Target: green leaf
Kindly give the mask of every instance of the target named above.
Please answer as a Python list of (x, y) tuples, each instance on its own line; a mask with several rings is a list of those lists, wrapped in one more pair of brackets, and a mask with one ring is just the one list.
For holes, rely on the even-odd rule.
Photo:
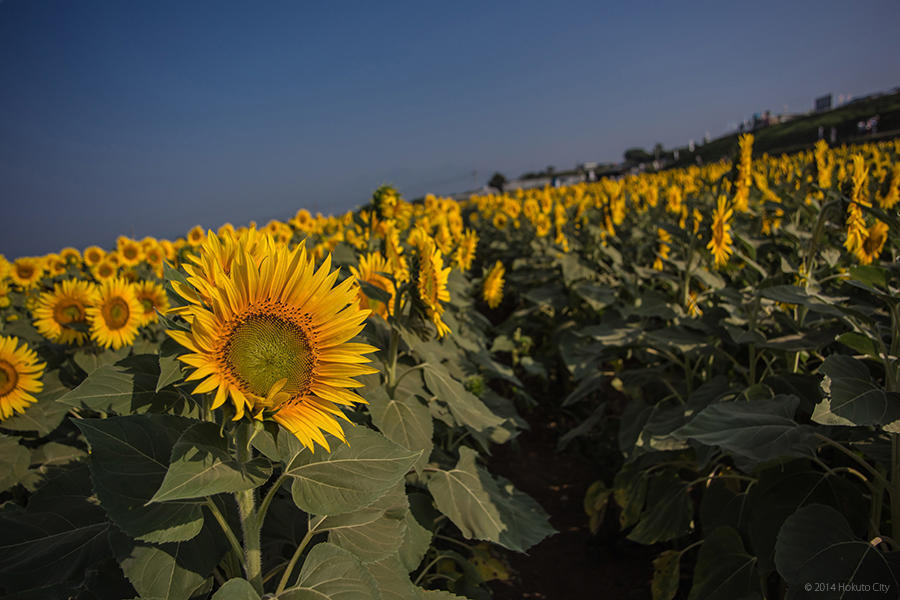
[(681, 552), (674, 550), (667, 550), (658, 555), (653, 561), (654, 571), (651, 584), (652, 600), (672, 600), (678, 592), (680, 573), (680, 564)]
[(439, 400), (447, 405), (456, 420), (461, 424), (477, 432), (482, 432), (502, 425), (505, 420), (496, 415), (477, 397), (465, 389), (462, 383), (453, 378), (445, 368), (434, 365), (430, 365), (424, 369), (424, 378), (429, 391), (435, 395)]
[(110, 524), (103, 510), (90, 499), (92, 493), (87, 467), (82, 465), (56, 470), (31, 497), (26, 511), (8, 503), (0, 513), (0, 528), (3, 532), (0, 542), (0, 574), (5, 592), (20, 591), (57, 584), (70, 580), (80, 581), (86, 569), (110, 554), (106, 536)]
[(885, 391), (873, 381), (864, 363), (846, 355), (830, 355), (818, 369), (824, 374), (822, 385), (826, 398), (816, 406), (812, 419), (819, 423), (831, 425), (852, 425), (859, 426), (884, 425), (900, 420), (900, 394)]
[(285, 591), (277, 596), (278, 600), (381, 600), (375, 580), (366, 568), (348, 551), (326, 542), (315, 545), (305, 559), (300, 575), (298, 586)]
[(851, 267), (849, 271), (850, 277), (855, 280), (870, 285), (878, 287), (887, 288), (888, 274), (887, 269), (873, 265), (857, 265)]
[(229, 451), (228, 441), (220, 435), (219, 426), (211, 422), (201, 422), (193, 425), (184, 432), (172, 448), (170, 463), (163, 482), (149, 502), (159, 502), (203, 497), (252, 489), (264, 484), (271, 475), (271, 463), (264, 457), (256, 457), (243, 466)]
[(634, 528), (627, 537), (630, 540), (647, 545), (671, 540), (686, 534), (690, 531), (693, 513), (693, 508), (687, 486), (676, 474), (669, 470), (660, 475), (652, 477), (648, 483), (645, 509)]
[(17, 438), (7, 436), (0, 434), (0, 461), (3, 465), (3, 469), (0, 472), (0, 492), (4, 491), (18, 484), (27, 473), (31, 458), (31, 454), (28, 449), (20, 444)]
[(174, 356), (159, 355), (159, 361), (160, 373), (156, 385), (155, 391), (157, 392), (170, 385), (179, 381), (183, 378), (182, 363)]
[(43, 389), (36, 397), (37, 402), (26, 407), (24, 414), (18, 414), (1, 422), (0, 427), (7, 430), (22, 432), (33, 431), (42, 437), (48, 435), (58, 427), (70, 408), (55, 401), (69, 389), (59, 380), (59, 370), (52, 370), (45, 373), (42, 379)]
[(759, 576), (756, 557), (749, 554), (745, 550), (739, 534), (731, 527), (719, 527), (706, 537), (700, 549), (694, 573), (693, 585), (688, 600), (727, 600), (761, 598), (759, 590)]
[(101, 367), (114, 364), (128, 356), (131, 348), (126, 346), (117, 350), (102, 350), (88, 349), (76, 351), (73, 357), (75, 362), (85, 373), (89, 375)]
[(199, 533), (203, 524), (203, 516), (199, 504), (182, 502), (147, 504), (159, 488), (166, 475), (173, 446), (183, 432), (195, 422), (184, 418), (166, 415), (134, 415), (104, 419), (83, 419), (75, 422), (91, 445), (89, 464), (94, 487), (103, 507), (115, 523), (127, 534), (140, 540), (157, 543), (189, 540)]
[(428, 462), (433, 446), (433, 422), (429, 409), (418, 401), (415, 396), (408, 396), (403, 399), (389, 398), (385, 390), (379, 386), (366, 395), (373, 424), (390, 440), (411, 451), (423, 451), (414, 466), (418, 472)]
[(522, 552), (556, 531), (549, 525), (546, 513), (533, 499), (517, 490), (506, 480), (495, 481), (475, 463), (477, 453), (470, 448), (462, 446), (459, 461), (454, 469), (430, 474), (427, 483), (428, 488), (434, 498), (437, 508), (455, 524), (467, 539), (475, 538), (496, 542), (509, 549)]
[(383, 304), (387, 304), (390, 300), (391, 296), (390, 293), (379, 287), (358, 278), (357, 282), (360, 286), (360, 288), (367, 297)]
[(38, 447), (32, 452), (31, 459), (31, 464), (38, 464), (43, 467), (51, 467), (63, 465), (86, 456), (86, 452), (77, 447), (56, 442), (48, 442)]
[(836, 340), (848, 346), (859, 353), (867, 355), (877, 359), (879, 358), (879, 351), (874, 341), (867, 335), (855, 332), (848, 332), (837, 336)]
[(188, 600), (210, 575), (228, 549), (221, 535), (210, 522), (199, 534), (191, 540), (157, 545), (137, 542), (118, 532), (113, 532), (110, 536), (111, 545), (123, 572), (142, 598), (164, 598), (168, 600)]
[[(405, 530), (398, 553), (399, 558), (408, 573), (418, 568), (430, 547), (433, 535), (431, 531), (422, 526), (411, 509), (404, 514)], [(429, 502), (427, 507), (431, 508), (431, 500), (426, 494), (412, 493), (407, 498), (413, 506), (418, 499)]]
[(400, 483), (398, 488), (382, 497), (370, 506), (355, 512), (323, 517), (317, 520), (310, 530), (318, 532), (329, 532), (328, 541), (351, 552), (362, 562), (367, 563), (383, 559), (397, 552), (402, 544), (406, 526), (405, 516), (409, 512), (405, 490)]
[(364, 565), (374, 579), (381, 596), (382, 600), (407, 600), (415, 598), (420, 590), (411, 581), (408, 573), (395, 554), (375, 562), (371, 562)]
[(759, 400), (752, 403), (734, 401), (714, 404), (704, 409), (685, 425), (673, 432), (674, 436), (683, 439), (692, 439), (708, 445), (719, 446), (728, 451), (754, 461), (761, 462), (781, 457), (798, 456), (810, 456), (817, 444), (812, 427), (799, 425), (792, 419), (800, 399), (790, 395), (780, 395), (770, 400)]
[[(779, 574), (792, 586), (800, 587), (807, 583), (826, 582), (849, 584), (871, 584), (875, 582), (890, 586), (890, 590), (896, 591), (900, 585), (898, 574), (898, 561), (900, 553), (883, 553), (867, 541), (857, 538), (844, 516), (833, 508), (819, 504), (812, 504), (798, 510), (786, 519), (778, 535), (775, 552), (775, 561)], [(836, 590), (823, 593), (822, 598), (848, 597)]]
[(382, 496), (399, 482), (420, 456), (420, 452), (412, 452), (395, 444), (376, 432), (358, 425), (347, 432), (347, 444), (340, 445), (334, 452), (314, 454), (307, 452), (299, 452), (287, 467), (285, 473), (293, 478), (292, 495), (297, 506), (308, 513), (334, 515), (358, 510), (369, 505)]
[(115, 364), (107, 364), (96, 369), (77, 387), (60, 398), (59, 402), (72, 407), (84, 406), (98, 411), (125, 414), (150, 411), (155, 412), (163, 412), (167, 406), (179, 400), (179, 394), (174, 389), (167, 389), (157, 393), (156, 387), (160, 374), (158, 361), (156, 355), (139, 355), (124, 359)]
[(247, 580), (240, 578), (235, 578), (229, 580), (219, 588), (219, 590), (212, 596), (212, 600), (260, 600), (260, 597), (253, 587)]

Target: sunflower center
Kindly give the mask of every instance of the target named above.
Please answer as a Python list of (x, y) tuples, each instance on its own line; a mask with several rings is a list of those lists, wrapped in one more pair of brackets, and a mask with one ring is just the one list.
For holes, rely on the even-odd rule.
[(20, 277), (26, 279), (31, 278), (34, 273), (34, 269), (29, 266), (18, 266), (17, 270)]
[(265, 397), (276, 382), (286, 378), (286, 383), (282, 391), (294, 395), (306, 389), (310, 381), (314, 363), (314, 357), (308, 337), (299, 326), (291, 322), (272, 315), (253, 315), (241, 322), (233, 331), (225, 350), (225, 359), (231, 373), (245, 385), (245, 390), (255, 395)]
[(73, 300), (66, 300), (57, 304), (54, 308), (54, 315), (55, 319), (59, 324), (64, 325), (73, 322), (81, 322), (85, 320), (86, 313), (84, 308), (81, 303)]
[(154, 312), (155, 306), (151, 299), (144, 297), (138, 298), (142, 305), (143, 311), (146, 314)]
[(117, 329), (121, 328), (129, 321), (130, 311), (127, 302), (121, 298), (112, 298), (103, 308), (104, 317), (107, 325), (110, 329)]
[(18, 374), (12, 365), (4, 360), (0, 360), (0, 398), (5, 396), (15, 389), (18, 379)]

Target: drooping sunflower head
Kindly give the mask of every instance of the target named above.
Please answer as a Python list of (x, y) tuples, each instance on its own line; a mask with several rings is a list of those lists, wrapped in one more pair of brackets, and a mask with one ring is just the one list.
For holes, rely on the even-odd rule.
[(87, 311), (96, 301), (96, 286), (89, 282), (73, 279), (69, 279), (55, 285), (54, 291), (42, 293), (33, 312), (36, 329), (45, 337), (57, 343), (82, 345), (87, 338), (87, 333), (74, 326), (87, 324)]
[(889, 228), (887, 224), (877, 219), (876, 223), (867, 229), (863, 228), (864, 236), (861, 242), (854, 252), (862, 264), (867, 265), (877, 260), (881, 253), (887, 239), (887, 235)]
[(26, 407), (37, 401), (33, 394), (39, 393), (43, 388), (41, 379), (46, 364), (39, 361), (37, 354), (24, 343), (19, 347), (19, 340), (15, 337), (0, 336), (0, 420), (7, 419), (17, 412), (24, 413)]
[(158, 313), (165, 313), (169, 307), (169, 302), (164, 288), (158, 283), (151, 281), (142, 281), (135, 284), (135, 294), (141, 306), (140, 326), (158, 322)]
[(381, 289), (391, 296), (387, 303), (370, 298), (360, 289), (358, 298), (361, 308), (368, 309), (385, 319), (393, 310), (396, 293), (395, 284), (383, 273), (390, 273), (390, 268), (385, 259), (379, 251), (362, 256), (359, 261), (359, 268), (351, 266), (350, 271), (357, 280), (365, 282)]
[(502, 302), (505, 269), (501, 261), (498, 260), (487, 274), (484, 280), (483, 293), (484, 299), (490, 308), (496, 308)]
[(116, 350), (132, 344), (137, 335), (143, 313), (143, 309), (135, 294), (134, 285), (121, 278), (111, 278), (101, 283), (98, 292), (96, 303), (87, 310), (92, 339), (102, 346)]
[(733, 251), (731, 245), (732, 239), (730, 234), (731, 226), (729, 222), (733, 214), (733, 210), (727, 207), (727, 201), (724, 195), (718, 198), (717, 207), (713, 214), (712, 231), (712, 235), (707, 247), (711, 252), (714, 258), (715, 266), (718, 267), (725, 264), (728, 260)]
[(477, 233), (471, 230), (466, 230), (459, 242), (454, 258), (456, 264), (462, 271), (466, 271), (470, 268), (475, 257), (478, 241)]
[(416, 279), (416, 285), (419, 299), (425, 307), (427, 316), (435, 326), (440, 338), (451, 330), (442, 319), (444, 308), (441, 302), (450, 302), (450, 297), (447, 284), (451, 267), (444, 268), (442, 254), (431, 239), (427, 238), (419, 250), (418, 255), (419, 268)]
[(43, 275), (44, 267), (40, 259), (33, 257), (21, 257), (13, 262), (10, 276), (14, 283), (25, 289), (35, 286), (40, 280)]
[(248, 412), (256, 418), (272, 418), (290, 431), (310, 450), (317, 444), (329, 449), (323, 431), (344, 439), (338, 419), (345, 418), (340, 408), (365, 401), (352, 390), (362, 385), (352, 377), (375, 372), (364, 355), (378, 350), (374, 347), (349, 341), (361, 331), (370, 311), (359, 308), (355, 279), (351, 277), (336, 285), (339, 272), (330, 270), (330, 254), (317, 270), (302, 244), (292, 250), (265, 236), (260, 259), (241, 245), (237, 247), (227, 275), (218, 260), (202, 257), (207, 248), (200, 248), (200, 263), (216, 271), (213, 275), (197, 270), (186, 279), (193, 289), (175, 288), (188, 302), (189, 331), (169, 330), (170, 336), (191, 351), (179, 358), (194, 369), (187, 380), (201, 380), (194, 393), (215, 392), (212, 409), (220, 407), (230, 398), (238, 420)]

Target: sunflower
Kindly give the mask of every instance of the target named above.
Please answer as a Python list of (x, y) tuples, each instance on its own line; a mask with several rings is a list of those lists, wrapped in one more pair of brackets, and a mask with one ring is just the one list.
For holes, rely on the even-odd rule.
[(4, 255), (0, 254), (0, 281), (4, 280), (10, 273), (11, 269), (11, 265)]
[(200, 263), (217, 270), (214, 274), (191, 275), (187, 279), (194, 291), (177, 288), (190, 305), (190, 331), (169, 330), (169, 335), (191, 351), (179, 358), (195, 369), (187, 380), (201, 380), (194, 393), (215, 392), (212, 408), (218, 408), (231, 398), (237, 420), (249, 412), (256, 418), (271, 418), (293, 433), (311, 451), (317, 443), (329, 450), (323, 431), (344, 439), (338, 419), (345, 418), (340, 407), (365, 402), (352, 388), (362, 387), (353, 377), (374, 372), (364, 355), (378, 350), (372, 346), (348, 341), (360, 332), (370, 311), (359, 308), (355, 280), (351, 276), (335, 286), (338, 272), (331, 272), (331, 256), (327, 256), (317, 271), (303, 244), (291, 250), (266, 237), (258, 257), (241, 246), (237, 248), (227, 275), (215, 258), (203, 257), (207, 247), (200, 247)]
[(51, 254), (46, 256), (44, 260), (45, 268), (50, 274), (52, 276), (56, 276), (64, 274), (67, 268), (67, 261), (58, 254)]
[(127, 239), (120, 245), (118, 253), (121, 261), (121, 264), (125, 266), (135, 266), (140, 263), (143, 257), (143, 251), (139, 243), (133, 240)]
[(100, 263), (104, 258), (106, 254), (104, 250), (97, 246), (89, 246), (84, 250), (83, 257), (84, 262), (90, 267), (94, 267)]
[(860, 244), (854, 251), (854, 253), (862, 264), (867, 265), (875, 261), (880, 255), (886, 241), (889, 228), (887, 224), (877, 219), (876, 223), (867, 229), (863, 229), (863, 238)]
[(471, 230), (466, 230), (462, 237), (456, 250), (454, 258), (456, 265), (463, 271), (467, 271), (471, 266), (476, 254), (476, 250), (478, 242), (478, 238), (477, 233)]
[(390, 297), (387, 304), (374, 299), (370, 298), (360, 289), (358, 297), (361, 308), (368, 309), (385, 319), (393, 312), (396, 293), (394, 283), (382, 274), (391, 272), (389, 266), (379, 251), (362, 256), (359, 261), (359, 268), (350, 266), (351, 273), (358, 281), (363, 281), (388, 293)]
[(160, 284), (150, 281), (143, 281), (135, 284), (135, 294), (142, 307), (142, 311), (140, 315), (140, 325), (146, 325), (152, 323), (158, 322), (158, 313), (164, 313), (168, 310), (169, 306), (168, 298), (164, 289)]
[(116, 276), (118, 270), (118, 266), (110, 260), (104, 259), (92, 268), (92, 272), (95, 278), (99, 281), (106, 281)]
[(485, 277), (483, 287), (483, 298), (491, 309), (496, 308), (502, 302), (505, 269), (501, 261), (498, 260)]
[(34, 325), (43, 336), (52, 341), (63, 344), (83, 344), (87, 337), (86, 333), (72, 327), (72, 324), (86, 324), (88, 307), (94, 304), (96, 292), (95, 285), (88, 282), (73, 279), (69, 279), (56, 284), (53, 291), (42, 293), (32, 315), (35, 319)]
[(67, 263), (76, 264), (81, 261), (81, 253), (77, 249), (70, 247), (66, 247), (59, 252), (60, 257)]
[(444, 310), (441, 302), (448, 302), (450, 298), (447, 283), (451, 267), (443, 268), (442, 253), (428, 237), (419, 251), (419, 268), (417, 278), (417, 288), (419, 297), (426, 307), (426, 313), (437, 329), (438, 336), (441, 337), (452, 330), (441, 320)]
[(91, 337), (101, 346), (117, 350), (132, 343), (136, 337), (143, 313), (143, 308), (136, 296), (134, 286), (121, 278), (112, 278), (101, 283), (96, 303), (87, 310), (89, 320), (91, 328)]
[(43, 275), (44, 267), (41, 260), (35, 257), (22, 257), (14, 261), (10, 274), (11, 279), (19, 286), (26, 289), (35, 286)]
[(19, 339), (15, 337), (0, 336), (0, 421), (9, 418), (16, 412), (23, 413), (28, 405), (37, 401), (33, 395), (42, 390), (44, 384), (40, 381), (46, 364), (38, 362), (37, 354), (24, 343), (18, 348)]
[(163, 271), (163, 265), (165, 258), (165, 254), (162, 248), (154, 242), (146, 246), (143, 248), (144, 259), (158, 277), (162, 277)]
[(713, 212), (712, 235), (707, 247), (713, 255), (716, 267), (724, 265), (733, 251), (731, 245), (732, 239), (730, 233), (731, 226), (729, 222), (733, 214), (733, 210), (727, 207), (727, 201), (725, 196), (719, 196), (717, 209)]
[(203, 227), (197, 225), (190, 230), (187, 235), (187, 240), (190, 245), (197, 245), (203, 242), (206, 237), (206, 232)]

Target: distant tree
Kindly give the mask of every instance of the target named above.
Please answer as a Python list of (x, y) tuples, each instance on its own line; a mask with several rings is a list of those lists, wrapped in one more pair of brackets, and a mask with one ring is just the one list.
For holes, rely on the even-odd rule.
[(665, 152), (664, 147), (662, 143), (656, 143), (653, 149), (653, 154), (656, 159), (661, 158)]
[(551, 165), (546, 167), (545, 172), (548, 176), (552, 176), (553, 175), (555, 171), (555, 167)]
[(488, 182), (488, 185), (502, 192), (504, 189), (504, 187), (508, 180), (504, 175), (496, 171)]
[(629, 162), (636, 163), (644, 163), (652, 160), (652, 156), (642, 148), (636, 147), (628, 149), (624, 153), (624, 159)]

